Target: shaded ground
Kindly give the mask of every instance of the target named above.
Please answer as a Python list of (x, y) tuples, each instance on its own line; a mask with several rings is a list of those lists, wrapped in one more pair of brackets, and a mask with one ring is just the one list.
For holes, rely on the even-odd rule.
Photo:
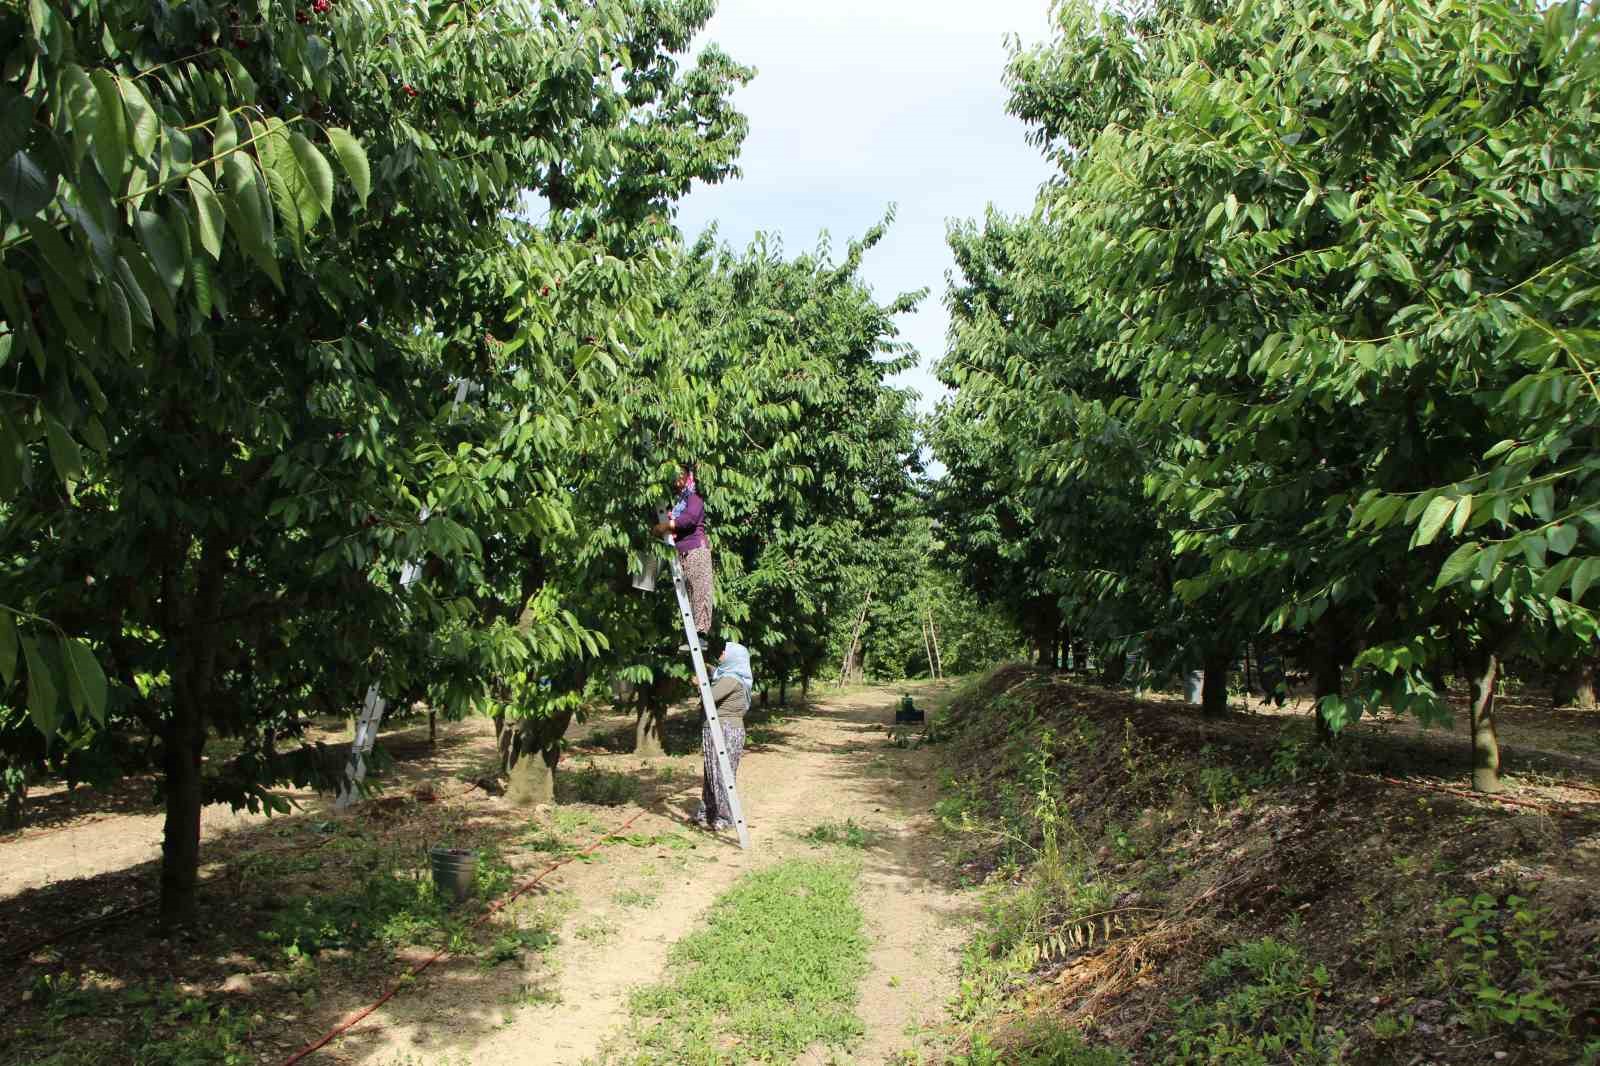
[[(487, 723), (441, 724), (437, 747), (428, 747), (425, 726), (383, 740), (396, 761), (383, 797), (336, 818), (324, 798), (299, 794), (296, 814), (271, 819), (206, 810), (202, 905), (208, 920), (194, 937), (162, 942), (147, 931), (160, 839), (160, 814), (138, 804), (139, 782), (111, 796), (46, 797), (47, 818), (0, 841), (0, 955), (13, 965), (3, 992), (22, 1008), (0, 1023), (0, 1063), (128, 1063), (158, 1047), (216, 1062), (227, 1047), (251, 1061), (277, 1063), (380, 994), (410, 965), (448, 945), (455, 953), (410, 982), (392, 1000), (308, 1061), (359, 1063), (576, 1063), (600, 1050), (624, 1022), (627, 989), (659, 977), (669, 946), (691, 929), (717, 894), (748, 869), (814, 847), (801, 838), (820, 822), (851, 820), (870, 830), (861, 893), (874, 936), (873, 967), (861, 990), (868, 1040), (849, 1061), (875, 1062), (907, 1044), (906, 1027), (933, 1022), (953, 987), (960, 934), (956, 897), (947, 891), (928, 812), (934, 789), (929, 751), (897, 748), (884, 732), (899, 691), (851, 691), (830, 699), (817, 690), (812, 708), (754, 718), (740, 785), (755, 843), (750, 853), (685, 825), (699, 788), (698, 728), (676, 712), (667, 733), (669, 757), (646, 761), (608, 750), (607, 736), (631, 732), (631, 718), (604, 715), (575, 730), (555, 809), (514, 810), (472, 784), (494, 760)], [(435, 842), (480, 848), (487, 856), (479, 887), (496, 894), (566, 860), (531, 891), (493, 916), (476, 901), (450, 912), (426, 889), (425, 848)], [(573, 853), (631, 820), (626, 833), (579, 859)]]

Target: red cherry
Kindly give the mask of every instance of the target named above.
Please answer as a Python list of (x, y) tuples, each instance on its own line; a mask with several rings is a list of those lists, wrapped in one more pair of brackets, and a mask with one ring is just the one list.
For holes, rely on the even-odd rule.
[(233, 45), (236, 50), (244, 50), (248, 45), (247, 40), (241, 35), (236, 35), (233, 41)]
[(541, 286), (540, 293), (541, 296), (546, 297), (550, 294), (550, 288), (547, 284), (543, 286)]
[(303, 25), (308, 24), (310, 20), (308, 13), (303, 10), (296, 11), (295, 18), (296, 22)]

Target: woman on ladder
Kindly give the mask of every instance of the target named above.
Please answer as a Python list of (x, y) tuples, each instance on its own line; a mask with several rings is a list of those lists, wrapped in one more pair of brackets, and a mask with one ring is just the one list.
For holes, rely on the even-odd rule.
[(695, 629), (698, 633), (703, 653), (711, 629), (713, 606), (713, 573), (711, 553), (706, 531), (704, 502), (697, 492), (693, 462), (681, 466), (675, 481), (677, 496), (671, 510), (670, 519), (651, 528), (655, 536), (673, 535), (689, 594)]

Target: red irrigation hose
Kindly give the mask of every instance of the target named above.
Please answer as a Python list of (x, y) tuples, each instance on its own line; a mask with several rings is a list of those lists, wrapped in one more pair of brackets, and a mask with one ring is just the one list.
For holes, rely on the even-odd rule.
[[(331, 1030), (287, 1059), (283, 1066), (293, 1066), (313, 1054), (372, 1014), (396, 994), (407, 980), (417, 976), (450, 953), (447, 948), (441, 948), (431, 956), (414, 965), (398, 979), (374, 1003), (349, 1015)], [(615, 829), (602, 834), (584, 848), (548, 866), (536, 876), (494, 902), (472, 925), (480, 925), (505, 906), (531, 889), (556, 869), (588, 854), (628, 828), (648, 811), (647, 807), (639, 811)]]
[(1543, 813), (1572, 818), (1582, 818), (1588, 816), (1583, 812), (1563, 809), (1497, 794), (1473, 792), (1447, 786), (1414, 782), (1388, 777), (1380, 777), (1379, 780), (1392, 784), (1422, 790), (1440, 792), (1469, 799), (1491, 801), (1531, 809)]

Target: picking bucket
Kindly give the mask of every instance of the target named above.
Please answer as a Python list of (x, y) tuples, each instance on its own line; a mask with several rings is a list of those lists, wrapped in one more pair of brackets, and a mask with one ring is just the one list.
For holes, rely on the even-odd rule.
[(441, 897), (460, 903), (467, 899), (471, 894), (474, 882), (477, 860), (477, 854), (471, 850), (436, 847), (430, 850), (431, 869), (435, 886)]
[(631, 576), (633, 588), (640, 591), (651, 592), (655, 591), (660, 562), (659, 557), (652, 553), (639, 553), (637, 560), (637, 568)]
[(1204, 671), (1190, 671), (1185, 676), (1185, 688), (1186, 702), (1191, 705), (1199, 705), (1202, 701), (1204, 685)]

